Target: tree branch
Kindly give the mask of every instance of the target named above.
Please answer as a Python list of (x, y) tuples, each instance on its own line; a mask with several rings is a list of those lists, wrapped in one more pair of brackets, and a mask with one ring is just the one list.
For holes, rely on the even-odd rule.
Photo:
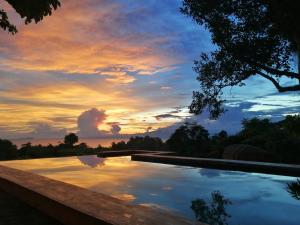
[(280, 85), (278, 81), (277, 81), (272, 77), (261, 72), (257, 72), (257, 74), (258, 74), (272, 82), (275, 87), (276, 87), (279, 92), (297, 91), (300, 91), (300, 84), (291, 86), (283, 87)]
[(283, 71), (269, 67), (264, 65), (258, 64), (255, 65), (257, 66), (269, 73), (276, 75), (290, 77), (288, 78), (293, 78), (300, 79), (300, 74), (298, 73), (287, 71)]

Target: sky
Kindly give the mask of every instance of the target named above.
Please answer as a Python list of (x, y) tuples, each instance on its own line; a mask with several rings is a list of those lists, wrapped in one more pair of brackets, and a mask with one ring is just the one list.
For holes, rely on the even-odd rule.
[(203, 52), (209, 52), (214, 49), (209, 32), (178, 11), (181, 5), (181, 0), (149, 0), (145, 1), (131, 0), (86, 0), (78, 1), (64, 0), (60, 8), (40, 23), (26, 25), (3, 0), (0, 6), (8, 11), (10, 19), (17, 25), (19, 31), (15, 36), (0, 30), (0, 138), (23, 138), (27, 137), (44, 138), (61, 137), (69, 132), (75, 132), (81, 137), (112, 137), (145, 133), (166, 138), (181, 124), (186, 121), (196, 121), (204, 126), (212, 133), (225, 129), (232, 133), (237, 132), (241, 127), (240, 123), (243, 118), (266, 117), (277, 120), (286, 115), (298, 113), (300, 108), (299, 93), (290, 93), (278, 94), (272, 84), (260, 78), (253, 77), (246, 82), (246, 87), (236, 87), (225, 90), (227, 113), (215, 121), (209, 120), (207, 112), (197, 116), (188, 113), (188, 106), (192, 99), (192, 90), (200, 90), (196, 78), (197, 74), (192, 70), (193, 62)]

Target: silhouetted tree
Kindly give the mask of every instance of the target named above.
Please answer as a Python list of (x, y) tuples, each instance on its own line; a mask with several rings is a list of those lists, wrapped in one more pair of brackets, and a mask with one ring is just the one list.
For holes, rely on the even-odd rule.
[(166, 143), (169, 149), (183, 155), (202, 155), (207, 153), (208, 152), (209, 144), (209, 134), (207, 130), (203, 127), (201, 125), (185, 123), (185, 124), (181, 126), (177, 129), (175, 131), (167, 141)]
[[(34, 20), (36, 24), (37, 23), (42, 20), (45, 16), (51, 15), (53, 10), (56, 10), (60, 5), (60, 1), (58, 0), (4, 0), (9, 3), (21, 17), (25, 19), (25, 24), (31, 23), (33, 19)], [(16, 34), (17, 30), (16, 26), (11, 23), (8, 18), (7, 13), (7, 12), (2, 9), (0, 9), (0, 27), (5, 30), (12, 34)]]
[(4, 140), (0, 139), (0, 160), (5, 160), (14, 159), (17, 155), (17, 147), (14, 145), (8, 140)]
[(212, 136), (210, 145), (212, 150), (212, 152), (210, 156), (214, 156), (216, 158), (222, 158), (222, 156), (224, 149), (227, 145), (229, 139), (228, 134), (226, 131), (223, 130), (218, 133)]
[[(250, 77), (255, 76), (259, 76), (268, 80), (276, 87), (279, 92), (296, 91), (300, 90), (300, 43), (300, 29), (298, 23), (300, 20), (300, 4), (296, 3), (292, 0), (274, 1), (270, 0), (184, 0), (181, 10), (183, 13), (193, 18), (195, 22), (206, 27), (210, 32), (216, 50), (209, 54), (203, 53), (199, 60), (195, 61), (194, 71), (198, 74), (197, 80), (200, 82), (201, 90), (193, 92), (193, 100), (190, 106), (190, 111), (197, 114), (202, 113), (207, 106), (212, 118), (217, 118), (225, 111), (223, 103), (222, 92), (224, 88), (238, 85), (245, 86), (244, 81)], [(280, 82), (279, 78), (286, 78), (297, 81), (297, 84), (293, 84), (289, 86), (282, 86)], [(296, 51), (298, 54), (298, 71), (295, 71), (292, 65), (293, 57)]]
[(215, 191), (211, 193), (211, 202), (207, 203), (205, 200), (201, 199), (197, 199), (193, 201), (192, 202), (191, 208), (194, 212), (196, 219), (201, 222), (211, 225), (228, 225), (227, 220), (227, 219), (231, 217), (226, 211), (226, 206), (232, 204), (230, 200), (226, 199), (220, 192), (216, 191)]
[(113, 142), (112, 145), (112, 150), (164, 150), (165, 146), (163, 142), (160, 138), (156, 137), (144, 136), (146, 137), (136, 136), (135, 137), (131, 137), (126, 144), (124, 141), (116, 142), (118, 143)]
[(164, 144), (162, 140), (160, 138), (156, 137), (144, 136), (146, 137), (131, 137), (127, 143), (127, 145), (128, 149), (141, 150), (163, 150), (164, 146)]
[(116, 142), (112, 142), (112, 144), (111, 149), (114, 150), (123, 150), (127, 149), (127, 146), (125, 142), (123, 141), (122, 141), (115, 143)]
[(300, 179), (296, 180), (298, 181), (291, 182), (287, 184), (287, 190), (291, 195), (291, 196), (297, 200), (300, 200)]
[(85, 143), (81, 143), (75, 147), (77, 148), (75, 149), (81, 149), (82, 150), (89, 149), (89, 146)]
[(286, 118), (278, 123), (280, 127), (289, 133), (290, 135), (300, 137), (300, 115), (293, 115), (295, 116), (287, 115)]
[(71, 145), (72, 147), (75, 143), (79, 142), (77, 141), (79, 140), (77, 135), (73, 133), (69, 133), (71, 134), (66, 135), (64, 139), (64, 143), (67, 145)]
[(271, 123), (269, 119), (265, 119), (254, 118), (250, 119), (244, 119), (242, 122), (242, 131), (239, 133), (245, 138), (251, 137), (255, 136), (268, 133), (276, 128), (274, 123)]

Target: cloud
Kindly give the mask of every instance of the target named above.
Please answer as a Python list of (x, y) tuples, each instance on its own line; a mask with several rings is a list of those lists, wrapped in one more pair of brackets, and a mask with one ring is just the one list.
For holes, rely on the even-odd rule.
[(175, 119), (173, 118), (177, 119), (181, 119), (183, 117), (175, 115), (168, 113), (165, 114), (156, 115), (156, 117), (155, 115), (156, 120), (160, 121), (162, 119), (166, 119), (170, 118)]
[(117, 124), (113, 124), (111, 127), (111, 133), (114, 135), (118, 135), (121, 130), (121, 127)]
[(86, 111), (80, 114), (77, 120), (78, 131), (78, 135), (81, 137), (100, 137), (108, 133), (109, 132), (99, 130), (99, 127), (107, 117), (107, 116), (104, 110), (99, 110), (95, 108)]
[(152, 127), (150, 125), (148, 128), (147, 126), (146, 133), (149, 133), (152, 129)]
[(148, 33), (143, 33), (128, 24), (135, 17), (143, 17), (140, 7), (131, 9), (127, 13), (121, 2), (117, 2), (101, 1), (101, 3), (91, 0), (84, 0), (79, 2), (69, 1), (63, 2), (62, 7), (54, 12), (53, 16), (45, 18), (40, 24), (20, 25), (18, 35), (12, 37), (6, 34), (0, 36), (0, 46), (7, 46), (6, 43), (10, 43), (9, 47), (0, 47), (5, 54), (0, 66), (9, 70), (46, 71), (59, 71), (70, 74), (82, 74), (97, 75), (106, 77), (109, 82), (128, 83), (135, 81), (134, 74), (146, 75), (171, 70), (173, 65), (179, 62), (175, 56), (171, 57), (156, 47), (168, 41), (168, 37), (156, 34), (153, 30)]
[(28, 133), (29, 138), (30, 137), (37, 138), (60, 138), (64, 137), (67, 133), (67, 131), (66, 129), (56, 128), (47, 123), (39, 122), (31, 122), (30, 125), (32, 127), (33, 131), (30, 133)]
[(165, 91), (173, 89), (171, 87), (167, 86), (163, 86), (159, 89)]
[(87, 155), (85, 156), (79, 156), (77, 157), (83, 165), (86, 165), (92, 168), (100, 167), (105, 165), (106, 158), (105, 160), (105, 158), (101, 158), (94, 155)]
[[(19, 33), (12, 36), (3, 31), (0, 36), (0, 136), (6, 135), (22, 137), (36, 129), (30, 125), (32, 121), (42, 122), (59, 129), (63, 127), (72, 132), (79, 130), (79, 134), (101, 137), (112, 135), (110, 123), (118, 121), (117, 125), (122, 126), (122, 134), (131, 134), (144, 133), (150, 125), (150, 133), (157, 129), (156, 134), (167, 136), (179, 125), (178, 121), (189, 116), (173, 107), (182, 105), (186, 106), (191, 102), (193, 90), (199, 90), (199, 85), (192, 67), (200, 52), (213, 50), (209, 33), (178, 11), (182, 0), (169, 0), (159, 1), (155, 0), (139, 1), (109, 0), (92, 0), (72, 1), (62, 2), (62, 7), (39, 23), (27, 25), (14, 21), (18, 25)], [(284, 98), (276, 96), (266, 97), (266, 94), (274, 93), (274, 87), (262, 79), (252, 78), (247, 83), (251, 88), (228, 88), (228, 100), (233, 96), (238, 101), (237, 108), (242, 102), (254, 100), (249, 107), (241, 106), (240, 110), (231, 108), (232, 116), (228, 113), (220, 122), (207, 120), (207, 113), (199, 117), (199, 121), (214, 131), (232, 126), (232, 133), (239, 128), (242, 116), (270, 116), (279, 118), (288, 113), (299, 112), (299, 96), (293, 96), (289, 93)], [(84, 111), (93, 108), (103, 108), (109, 117), (100, 124), (101, 128), (91, 125), (86, 129), (87, 133), (80, 131), (77, 125), (78, 116)], [(10, 9), (9, 16), (14, 19), (14, 10)], [(258, 95), (263, 96), (259, 100)]]

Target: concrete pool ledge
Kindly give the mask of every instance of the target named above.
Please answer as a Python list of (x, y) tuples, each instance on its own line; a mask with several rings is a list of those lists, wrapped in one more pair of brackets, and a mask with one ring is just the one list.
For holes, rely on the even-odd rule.
[(279, 175), (292, 176), (296, 176), (300, 177), (300, 165), (271, 163), (259, 162), (236, 160), (215, 159), (211, 158), (200, 158), (188, 157), (176, 156), (174, 152), (155, 151), (139, 150), (123, 150), (119, 151), (112, 151), (102, 152), (97, 156), (102, 157), (131, 156), (131, 160), (136, 161), (141, 161), (155, 163), (161, 163), (166, 164), (197, 167), (206, 168), (227, 170), (247, 172), (254, 172), (259, 173)]
[(167, 211), (162, 211), (143, 206), (135, 205), (131, 205), (110, 196), (90, 191), (86, 189), (62, 182), (51, 179), (38, 175), (4, 166), (0, 166), (0, 189), (1, 189), (43, 212), (53, 218), (66, 225), (95, 225), (99, 224), (116, 225), (153, 225), (157, 224), (174, 225), (192, 225), (194, 223), (182, 217), (174, 215)]
[(300, 177), (300, 165), (287, 164), (269, 163), (248, 161), (236, 160), (229, 160), (206, 158), (202, 158), (186, 157), (167, 155), (154, 154), (148, 153), (149, 154), (142, 153), (140, 154), (132, 154), (131, 159), (136, 161), (140, 161), (156, 163), (172, 164), (173, 165), (189, 166), (206, 168), (227, 170), (247, 172), (252, 172), (270, 174), (290, 176), (296, 176)]

